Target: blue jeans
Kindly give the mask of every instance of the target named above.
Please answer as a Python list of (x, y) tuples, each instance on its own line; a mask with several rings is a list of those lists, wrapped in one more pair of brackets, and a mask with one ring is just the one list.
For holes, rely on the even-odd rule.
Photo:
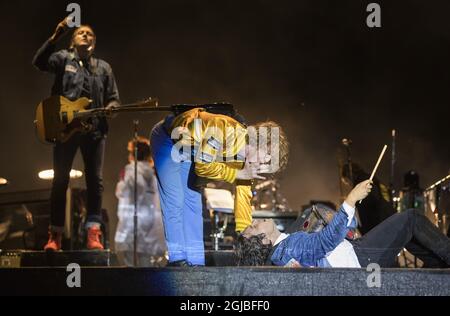
[(194, 265), (205, 265), (205, 260), (203, 234), (203, 228), (202, 205), (201, 194), (191, 185), (195, 182), (194, 164), (190, 161), (184, 161), (178, 162), (173, 160), (171, 154), (172, 148), (174, 144), (169, 135), (165, 126), (170, 125), (171, 116), (164, 121), (159, 123), (153, 128), (150, 136), (152, 151), (158, 182), (163, 220), (165, 231), (165, 237), (168, 248), (169, 256), (169, 262), (185, 260)]

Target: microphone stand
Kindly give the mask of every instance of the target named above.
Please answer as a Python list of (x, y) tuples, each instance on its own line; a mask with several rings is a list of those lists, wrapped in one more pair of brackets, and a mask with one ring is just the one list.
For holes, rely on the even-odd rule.
[(392, 131), (392, 139), (391, 160), (391, 164), (390, 181), (390, 185), (389, 183), (390, 189), (391, 199), (391, 203), (395, 210), (397, 207), (395, 199), (395, 195), (396, 193), (394, 184), (395, 178), (395, 173), (396, 153), (396, 131), (394, 128)]
[(134, 123), (134, 240), (133, 255), (134, 267), (137, 267), (138, 263), (137, 250), (137, 236), (138, 230), (137, 232), (138, 226), (138, 207), (137, 200), (138, 196), (137, 187), (137, 178), (138, 174), (137, 170), (138, 166), (138, 128), (139, 122), (138, 120), (134, 120), (133, 125)]
[[(352, 186), (355, 187), (356, 185), (355, 180), (353, 174), (353, 167), (350, 147), (352, 143), (352, 141), (353, 140), (344, 138), (341, 143), (346, 147), (347, 155), (347, 163), (349, 167), (349, 177), (352, 183)], [(358, 208), (355, 209), (355, 214), (358, 224), (359, 227), (361, 227), (363, 223), (362, 222), (360, 217)]]
[(346, 147), (347, 157), (347, 163), (349, 167), (349, 177), (353, 185), (356, 185), (354, 184), (353, 171), (352, 160), (351, 155), (350, 146), (352, 142), (350, 139), (343, 139), (342, 142), (345, 147)]

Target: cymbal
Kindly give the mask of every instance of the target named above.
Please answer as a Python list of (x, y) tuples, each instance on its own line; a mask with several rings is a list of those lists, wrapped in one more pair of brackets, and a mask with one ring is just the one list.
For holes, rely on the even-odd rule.
[(5, 179), (0, 177), (0, 186), (4, 186), (8, 184), (8, 180)]
[(252, 213), (252, 217), (255, 218), (261, 219), (262, 218), (289, 218), (296, 219), (298, 216), (298, 212), (291, 212), (293, 211), (287, 212), (268, 211), (266, 210), (254, 210)]

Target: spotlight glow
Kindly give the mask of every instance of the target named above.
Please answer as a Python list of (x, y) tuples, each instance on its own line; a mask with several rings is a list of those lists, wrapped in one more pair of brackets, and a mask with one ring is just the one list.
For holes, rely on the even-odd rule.
[(0, 178), (0, 186), (7, 185), (8, 183), (8, 181), (6, 179), (2, 178)]
[[(40, 172), (39, 171), (38, 177), (43, 180), (53, 180), (54, 176), (54, 170), (45, 170)], [(82, 177), (83, 176), (83, 172), (76, 170), (71, 170), (70, 174), (70, 178), (73, 179), (78, 179)]]

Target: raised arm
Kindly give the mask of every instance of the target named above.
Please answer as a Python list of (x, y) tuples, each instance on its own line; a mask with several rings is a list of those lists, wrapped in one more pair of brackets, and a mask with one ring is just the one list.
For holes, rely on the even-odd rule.
[(42, 46), (36, 53), (33, 59), (32, 64), (37, 68), (42, 71), (48, 72), (55, 73), (58, 68), (64, 60), (63, 53), (57, 52), (55, 54), (56, 44), (69, 30), (68, 23), (68, 18), (66, 18), (58, 24), (53, 34)]
[(372, 181), (367, 180), (357, 185), (349, 194), (340, 209), (337, 215), (333, 219), (330, 224), (325, 227), (321, 232), (312, 235), (313, 237), (318, 239), (323, 251), (323, 255), (335, 249), (345, 238), (354, 221), (355, 210), (355, 206), (357, 202), (364, 199), (368, 195), (372, 188)]
[(292, 235), (286, 242), (289, 243), (286, 248), (287, 250), (281, 256), (276, 253), (274, 263), (278, 265), (283, 265), (293, 258), (302, 264), (308, 266), (314, 266), (318, 260), (324, 258), (327, 254), (335, 249), (344, 239), (353, 222), (355, 210), (355, 206), (357, 202), (365, 198), (372, 189), (372, 182), (368, 180), (359, 184), (352, 190), (334, 218), (323, 230), (317, 233), (308, 234), (303, 232), (299, 232)]

